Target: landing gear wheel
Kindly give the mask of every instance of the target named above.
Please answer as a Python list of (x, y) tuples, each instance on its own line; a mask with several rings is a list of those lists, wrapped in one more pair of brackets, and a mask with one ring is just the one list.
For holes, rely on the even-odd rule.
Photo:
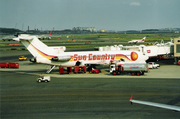
[(116, 75), (116, 72), (113, 72), (113, 75)]
[(136, 74), (133, 72), (130, 74), (134, 76)]
[(140, 76), (140, 74), (141, 73), (137, 72), (137, 76)]

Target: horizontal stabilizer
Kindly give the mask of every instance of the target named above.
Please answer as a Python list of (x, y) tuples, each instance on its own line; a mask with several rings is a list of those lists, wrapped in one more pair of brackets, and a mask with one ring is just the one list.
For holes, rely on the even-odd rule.
[(17, 37), (12, 39), (16, 41), (25, 40), (31, 40), (36, 36), (32, 36), (25, 34), (22, 34), (20, 35)]
[(34, 38), (28, 37), (24, 38), (20, 38), (20, 40), (32, 40)]

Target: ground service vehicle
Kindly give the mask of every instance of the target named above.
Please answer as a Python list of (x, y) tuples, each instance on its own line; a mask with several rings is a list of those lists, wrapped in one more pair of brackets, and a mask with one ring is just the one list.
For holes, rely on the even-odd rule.
[(178, 65), (180, 65), (180, 59), (178, 62)]
[(0, 63), (0, 67), (3, 68), (19, 68), (19, 63), (11, 63), (5, 62), (7, 63)]
[(157, 65), (155, 62), (149, 62), (148, 64), (148, 68), (151, 68), (152, 69), (160, 67), (158, 63)]
[(86, 73), (86, 66), (74, 66), (74, 73)]
[(139, 75), (137, 76), (142, 75), (144, 75), (145, 72), (148, 72), (148, 67), (146, 63), (133, 63), (129, 64), (111, 64), (110, 67), (110, 73), (114, 75), (121, 74), (130, 73), (132, 75)]
[(59, 73), (62, 74), (68, 74), (72, 72), (72, 67), (59, 67)]
[(37, 79), (37, 82), (40, 82), (38, 83), (43, 82), (50, 82), (50, 76), (41, 76)]
[(89, 70), (89, 73), (100, 73), (100, 69), (92, 68), (93, 69)]
[(0, 63), (0, 67), (3, 68), (8, 68), (9, 67), (9, 63)]
[(19, 61), (27, 60), (27, 57), (23, 56), (20, 56), (19, 59)]
[(19, 68), (19, 63), (9, 63), (9, 68)]

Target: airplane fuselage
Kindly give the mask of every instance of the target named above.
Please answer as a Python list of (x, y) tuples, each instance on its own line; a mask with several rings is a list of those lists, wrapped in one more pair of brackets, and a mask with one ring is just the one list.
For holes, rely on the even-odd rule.
[(21, 41), (21, 42), (29, 51), (34, 57), (34, 62), (47, 64), (61, 66), (73, 66), (77, 65), (96, 64), (106, 64), (115, 63), (121, 61), (121, 59), (126, 62), (145, 62), (148, 58), (147, 56), (142, 54), (141, 52), (135, 51), (91, 51), (71, 52), (64, 52), (65, 48), (63, 46), (55, 47), (49, 47), (40, 41), (38, 39), (36, 36), (24, 35), (22, 35), (17, 38), (13, 40)]

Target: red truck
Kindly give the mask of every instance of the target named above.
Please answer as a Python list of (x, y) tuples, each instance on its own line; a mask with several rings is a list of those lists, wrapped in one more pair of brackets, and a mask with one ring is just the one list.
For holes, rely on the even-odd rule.
[(9, 68), (19, 68), (19, 63), (9, 63)]
[(74, 73), (86, 73), (86, 66), (74, 66)]
[(62, 74), (68, 74), (72, 72), (72, 67), (59, 67), (59, 73)]
[(100, 73), (100, 69), (92, 68), (93, 69), (89, 70), (89, 73)]
[(178, 62), (178, 65), (180, 65), (180, 59)]
[(8, 68), (9, 67), (9, 63), (0, 63), (0, 67), (3, 68)]
[(19, 68), (19, 63), (11, 63), (5, 62), (7, 63), (0, 63), (0, 67), (3, 68)]

